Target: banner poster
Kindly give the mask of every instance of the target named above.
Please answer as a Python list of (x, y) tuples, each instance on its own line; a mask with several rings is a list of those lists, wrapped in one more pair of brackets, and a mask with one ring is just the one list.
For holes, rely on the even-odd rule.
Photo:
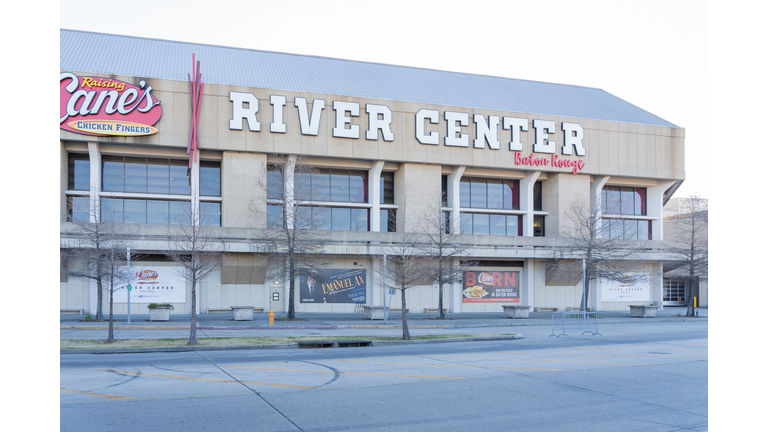
[(519, 271), (481, 271), (477, 272), (471, 271), (465, 271), (464, 276), (463, 303), (484, 302), (515, 302), (519, 303)]
[[(186, 303), (186, 280), (182, 275), (183, 267), (177, 267), (159, 266), (161, 267), (131, 268), (131, 303)], [(127, 292), (125, 280), (114, 291), (114, 303), (127, 303)]]
[(630, 273), (620, 281), (604, 279), (600, 281), (602, 301), (650, 301), (651, 296), (650, 289), (650, 274), (644, 273)]
[(319, 269), (314, 271), (317, 276), (316, 279), (310, 276), (300, 276), (300, 303), (366, 303), (366, 269)]

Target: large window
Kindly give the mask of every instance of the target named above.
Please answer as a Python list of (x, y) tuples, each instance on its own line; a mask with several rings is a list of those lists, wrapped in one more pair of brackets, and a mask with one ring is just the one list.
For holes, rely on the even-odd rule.
[(634, 239), (647, 240), (652, 238), (651, 227), (651, 221), (627, 217), (647, 216), (646, 197), (646, 188), (621, 186), (605, 186), (601, 193), (603, 218), (602, 222), (602, 238)]
[(69, 157), (68, 182), (68, 190), (90, 190), (90, 163), (88, 155), (80, 154), (70, 154)]
[(463, 209), (487, 209), (505, 211), (519, 210), (519, 180), (491, 179), (468, 177), (463, 177), (460, 181), (460, 204), (462, 208), (460, 224), (462, 233), (481, 235), (500, 235), (515, 236), (522, 235), (522, 216), (517, 214), (473, 213)]

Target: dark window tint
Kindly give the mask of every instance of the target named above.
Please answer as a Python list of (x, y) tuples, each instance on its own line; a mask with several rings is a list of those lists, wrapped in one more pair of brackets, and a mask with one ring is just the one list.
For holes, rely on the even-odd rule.
[(267, 205), (267, 220), (266, 222), (267, 228), (282, 228), (283, 226), (282, 222), (283, 218), (283, 210), (282, 206), (278, 205)]
[(545, 220), (544, 216), (534, 216), (534, 236), (542, 237), (545, 236)]
[(470, 202), (470, 178), (462, 178), (460, 181), (460, 207), (465, 208), (469, 208), (471, 203)]
[(394, 204), (394, 172), (382, 172), (380, 179), (380, 203), (385, 204)]
[(534, 183), (533, 192), (533, 201), (534, 211), (542, 211), (542, 181), (538, 181)]
[(201, 162), (200, 167), (200, 195), (205, 196), (221, 196), (221, 170), (218, 163), (205, 162)]
[(69, 156), (68, 181), (68, 189), (73, 190), (90, 190), (90, 162), (87, 155), (73, 154)]

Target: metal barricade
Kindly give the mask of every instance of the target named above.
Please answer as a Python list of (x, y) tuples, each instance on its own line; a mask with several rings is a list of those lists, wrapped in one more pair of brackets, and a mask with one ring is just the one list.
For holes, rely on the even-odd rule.
[[(597, 312), (573, 311), (568, 312), (553, 312), (552, 317), (552, 333), (550, 337), (555, 336), (559, 337), (565, 335), (569, 337), (567, 333), (581, 331), (581, 334), (590, 333), (593, 335), (601, 335), (598, 331)], [(556, 334), (556, 329), (561, 330), (561, 334)]]

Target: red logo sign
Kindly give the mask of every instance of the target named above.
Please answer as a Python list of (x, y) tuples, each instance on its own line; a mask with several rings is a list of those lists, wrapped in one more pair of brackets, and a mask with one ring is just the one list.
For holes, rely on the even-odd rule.
[(152, 126), (158, 122), (162, 113), (159, 101), (151, 96), (152, 87), (146, 85), (145, 81), (140, 81), (139, 86), (108, 78), (84, 76), (80, 77), (68, 72), (61, 72), (60, 77), (60, 128), (68, 131), (95, 136), (131, 136), (150, 135), (156, 133), (157, 129)]
[(136, 277), (140, 279), (139, 284), (154, 284), (158, 283), (156, 280), (158, 276), (158, 272), (151, 270), (143, 270), (136, 273)]

